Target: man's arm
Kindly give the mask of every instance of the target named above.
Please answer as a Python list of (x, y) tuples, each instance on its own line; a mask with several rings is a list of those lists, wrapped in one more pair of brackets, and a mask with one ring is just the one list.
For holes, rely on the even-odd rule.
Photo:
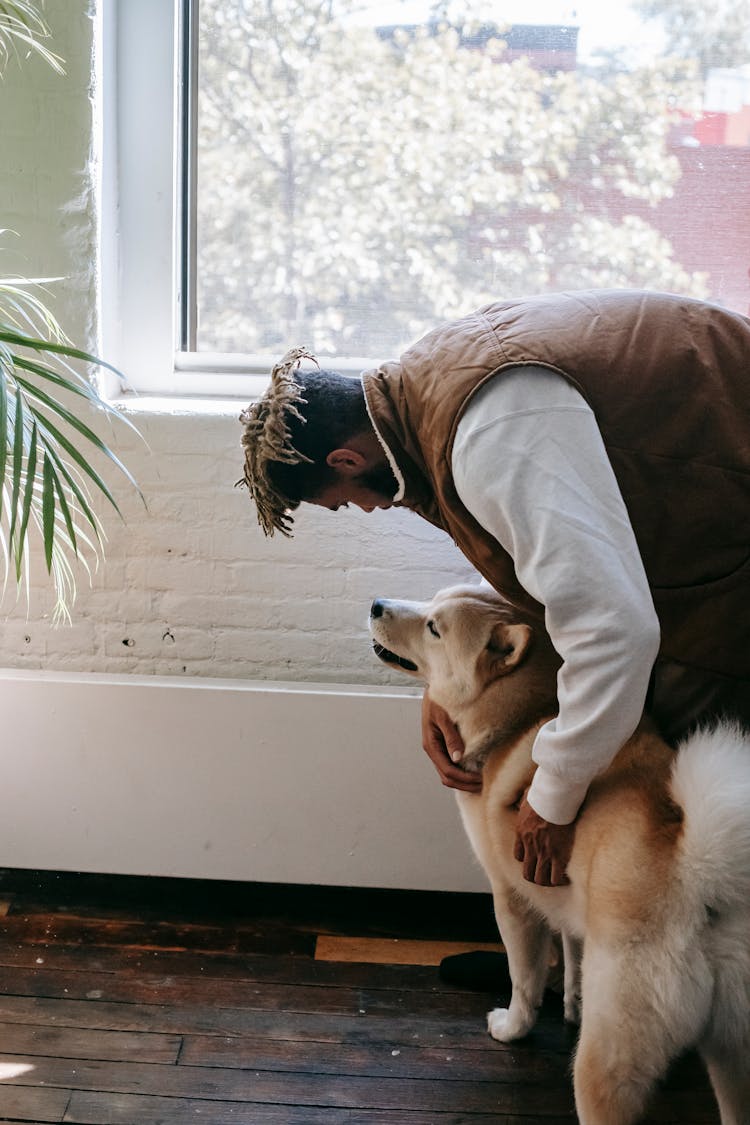
[[(512, 556), (520, 583), (544, 608), (549, 635), (563, 662), (558, 678), (559, 716), (540, 729), (533, 751), (538, 768), (527, 797), (529, 806), (541, 821), (564, 826), (574, 821), (592, 779), (606, 768), (640, 721), (659, 638), (658, 621), (632, 527), (591, 409), (563, 377), (544, 369), (517, 368), (492, 380), (474, 399), (458, 427), (452, 460), (455, 485), (462, 502), (478, 521)], [(546, 829), (530, 827), (523, 847), (531, 869), (536, 839), (541, 842)]]

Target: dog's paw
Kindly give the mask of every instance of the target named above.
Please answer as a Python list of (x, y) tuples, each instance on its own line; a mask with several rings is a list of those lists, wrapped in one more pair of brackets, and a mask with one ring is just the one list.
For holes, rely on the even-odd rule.
[(534, 1020), (524, 1020), (513, 1014), (510, 1009), (496, 1008), (489, 1012), (487, 1016), (487, 1023), (489, 1034), (495, 1039), (501, 1042), (509, 1042), (524, 1036), (530, 1031)]

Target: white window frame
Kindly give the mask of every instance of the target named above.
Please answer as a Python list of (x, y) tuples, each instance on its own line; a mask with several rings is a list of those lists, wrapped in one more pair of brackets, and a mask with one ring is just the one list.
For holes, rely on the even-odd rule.
[[(179, 230), (184, 206), (194, 215), (194, 199), (185, 200), (177, 163), (183, 120), (188, 129), (195, 116), (180, 100), (182, 68), (181, 0), (100, 0), (98, 84), (101, 102), (101, 158), (100, 311), (102, 355), (124, 372), (131, 390), (142, 396), (251, 400), (267, 387), (269, 370), (279, 356), (184, 352), (178, 349), (179, 327), (190, 278), (182, 279)], [(368, 358), (348, 357), (336, 360), (337, 370), (356, 374), (373, 363)], [(113, 397), (121, 392), (114, 380), (106, 389)]]

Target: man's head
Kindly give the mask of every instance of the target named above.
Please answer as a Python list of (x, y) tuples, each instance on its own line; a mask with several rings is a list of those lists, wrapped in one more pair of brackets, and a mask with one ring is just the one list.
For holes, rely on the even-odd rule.
[(301, 358), (313, 358), (303, 349), (293, 349), (273, 370), (269, 387), (262, 399), (248, 407), (239, 418), (244, 427), (242, 443), (245, 454), (244, 481), (257, 508), (258, 520), (266, 535), (273, 535), (276, 529), (289, 536), (293, 520), (290, 514), (302, 502), (316, 503), (334, 510), (351, 502), (368, 511), (389, 506), (397, 484), (368, 416), (361, 381), (332, 371), (299, 368)]

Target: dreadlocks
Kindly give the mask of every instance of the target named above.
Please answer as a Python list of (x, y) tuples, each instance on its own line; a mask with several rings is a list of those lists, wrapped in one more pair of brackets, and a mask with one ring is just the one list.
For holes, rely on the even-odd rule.
[(295, 464), (311, 460), (294, 448), (289, 427), (289, 418), (305, 421), (298, 407), (305, 402), (301, 386), (293, 377), (303, 358), (318, 362), (304, 347), (290, 349), (272, 369), (269, 388), (262, 399), (246, 408), (240, 415), (240, 421), (244, 428), (241, 441), (245, 459), (243, 481), (257, 509), (258, 522), (267, 536), (272, 536), (277, 529), (289, 538), (293, 521), (289, 513), (290, 502), (275, 486), (268, 472), (269, 463)]

